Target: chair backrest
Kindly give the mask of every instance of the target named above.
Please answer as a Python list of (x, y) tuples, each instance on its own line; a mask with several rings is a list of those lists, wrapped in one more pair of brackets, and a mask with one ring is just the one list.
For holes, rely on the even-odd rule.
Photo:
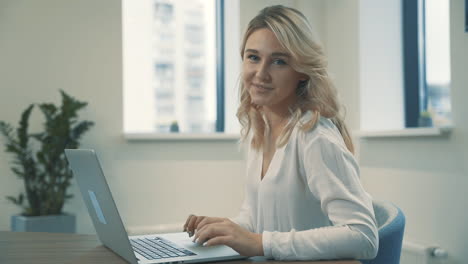
[(377, 201), (373, 201), (373, 206), (378, 228), (379, 242), (379, 249), (376, 258), (369, 260), (361, 260), (362, 263), (367, 264), (400, 264), (400, 259), (405, 223), (405, 217), (402, 211), (396, 206), (389, 202)]

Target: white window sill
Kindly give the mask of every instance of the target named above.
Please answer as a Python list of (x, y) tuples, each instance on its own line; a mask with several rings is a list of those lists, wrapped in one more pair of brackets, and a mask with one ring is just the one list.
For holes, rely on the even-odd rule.
[[(128, 141), (236, 141), (240, 140), (240, 135), (233, 133), (202, 133), (198, 134), (190, 133), (125, 133), (124, 138)], [(366, 131), (359, 131), (355, 132), (355, 135), (360, 138), (383, 138), (406, 137), (415, 137), (438, 136), (444, 136), (450, 134), (454, 127), (431, 127), (429, 128), (410, 128), (395, 130), (386, 130), (380, 131), (376, 130)]]
[(384, 138), (405, 137), (415, 137), (438, 136), (444, 136), (450, 134), (454, 127), (428, 127), (426, 128), (408, 128), (396, 130), (370, 131), (357, 131), (355, 134), (360, 138)]
[(124, 138), (128, 141), (237, 141), (241, 138), (239, 134), (219, 133), (201, 133), (197, 134), (193, 133), (125, 133)]

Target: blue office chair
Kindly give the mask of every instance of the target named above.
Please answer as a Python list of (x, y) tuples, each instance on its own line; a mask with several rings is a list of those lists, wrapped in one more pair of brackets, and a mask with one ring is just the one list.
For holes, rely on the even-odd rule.
[(379, 249), (376, 258), (369, 260), (359, 260), (364, 264), (400, 264), (400, 259), (405, 223), (405, 217), (402, 211), (396, 206), (389, 202), (377, 201), (373, 201), (373, 206), (376, 218), (379, 238)]

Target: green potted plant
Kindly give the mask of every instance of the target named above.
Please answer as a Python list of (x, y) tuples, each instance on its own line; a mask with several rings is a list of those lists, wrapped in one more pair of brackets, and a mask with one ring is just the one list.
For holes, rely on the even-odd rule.
[(11, 224), (12, 231), (64, 232), (75, 232), (75, 216), (62, 211), (65, 202), (73, 196), (66, 192), (71, 183), (72, 175), (64, 155), (64, 148), (79, 148), (79, 141), (84, 133), (95, 124), (90, 121), (78, 121), (77, 111), (85, 107), (88, 103), (79, 101), (60, 90), (62, 101), (62, 105), (58, 107), (51, 103), (43, 103), (38, 105), (45, 118), (44, 127), (42, 132), (31, 134), (28, 131), (29, 118), (35, 104), (29, 105), (23, 112), (17, 129), (8, 123), (0, 120), (0, 131), (5, 139), (5, 151), (13, 155), (11, 170), (24, 182), (24, 190), (17, 197), (11, 196), (6, 197), (9, 201), (22, 208), (22, 214), (12, 215)]

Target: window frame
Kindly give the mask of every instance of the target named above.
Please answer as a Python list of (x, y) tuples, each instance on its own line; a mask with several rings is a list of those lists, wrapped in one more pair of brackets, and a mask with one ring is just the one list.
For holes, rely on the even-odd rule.
[[(190, 132), (168, 133), (155, 131), (131, 129), (130, 125), (136, 121), (129, 122), (126, 126), (126, 119), (131, 118), (132, 111), (126, 110), (126, 83), (123, 88), (124, 100), (122, 136), (127, 141), (231, 141), (238, 141), (240, 137), (240, 125), (235, 117), (238, 101), (237, 103), (238, 85), (241, 61), (238, 51), (238, 42), (240, 38), (240, 4), (236, 1), (215, 0), (215, 13), (221, 15), (216, 15), (215, 22), (220, 21), (216, 27), (215, 46), (218, 47), (214, 58), (217, 65), (213, 67), (215, 75), (214, 86), (211, 88), (214, 89), (216, 101), (211, 101), (215, 108), (215, 118), (214, 129), (210, 132)], [(129, 45), (125, 44), (126, 28), (125, 23), (131, 20), (133, 13), (123, 12), (124, 21), (123, 25), (123, 39), (124, 47)], [(127, 59), (125, 49), (123, 50), (124, 64), (123, 68), (124, 74), (124, 79), (130, 80), (130, 78), (126, 78), (126, 68), (133, 64), (126, 66), (128, 62), (134, 62), (130, 59)], [(224, 15), (227, 11), (231, 14), (228, 18)], [(227, 35), (223, 32), (230, 32)], [(220, 31), (222, 35), (218, 34)]]
[[(419, 95), (426, 95), (420, 91), (420, 80), (424, 80), (427, 91), (431, 91), (431, 84), (426, 84), (426, 78), (420, 79), (420, 70), (426, 70), (418, 65), (424, 65), (418, 61), (425, 58), (425, 50), (418, 51), (418, 33), (417, 0), (407, 0), (383, 2), (368, 0), (362, 0), (359, 6), (359, 11), (361, 15), (359, 19), (360, 41), (359, 47), (360, 63), (360, 126), (355, 135), (360, 138), (383, 138), (433, 136), (444, 136), (450, 134), (454, 128), (454, 124), (438, 125), (430, 127), (418, 126), (421, 106), (431, 111), (430, 102), (431, 98), (427, 96), (425, 107), (424, 100), (419, 100)], [(413, 2), (413, 12), (407, 12), (406, 21), (412, 18), (413, 30), (411, 34), (411, 28), (405, 28), (404, 10), (407, 2)], [(403, 37), (406, 30), (406, 35), (413, 36), (413, 51), (409, 51)], [(409, 109), (413, 109), (413, 125), (407, 126)], [(381, 52), (382, 48), (387, 49), (386, 53)], [(422, 41), (426, 38), (423, 33)]]
[(404, 107), (405, 127), (408, 128), (418, 127), (418, 121), (420, 113), (427, 110), (427, 88), (425, 74), (426, 71), (425, 66), (425, 22), (424, 11), (425, 0), (402, 0), (402, 11), (403, 53), (403, 61)]
[[(405, 128), (417, 128), (422, 126), (419, 123), (423, 112), (431, 112), (430, 100), (435, 98), (431, 98), (432, 83), (428, 81), (427, 68), (428, 70), (427, 51), (427, 20), (426, 16), (427, 0), (402, 0), (402, 33), (403, 55), (403, 70), (404, 100), (404, 118)], [(452, 119), (448, 124), (441, 125), (433, 124), (433, 126), (451, 126)], [(432, 122), (435, 120), (433, 115)]]
[(224, 63), (225, 65), (224, 56), (224, 0), (216, 0), (216, 49), (217, 47), (216, 58), (217, 67), (216, 72), (216, 89), (217, 93), (216, 108), (216, 117), (215, 132), (225, 132), (225, 92), (225, 80), (224, 76), (225, 74)]
[(468, 0), (465, 0), (465, 32), (468, 33)]

